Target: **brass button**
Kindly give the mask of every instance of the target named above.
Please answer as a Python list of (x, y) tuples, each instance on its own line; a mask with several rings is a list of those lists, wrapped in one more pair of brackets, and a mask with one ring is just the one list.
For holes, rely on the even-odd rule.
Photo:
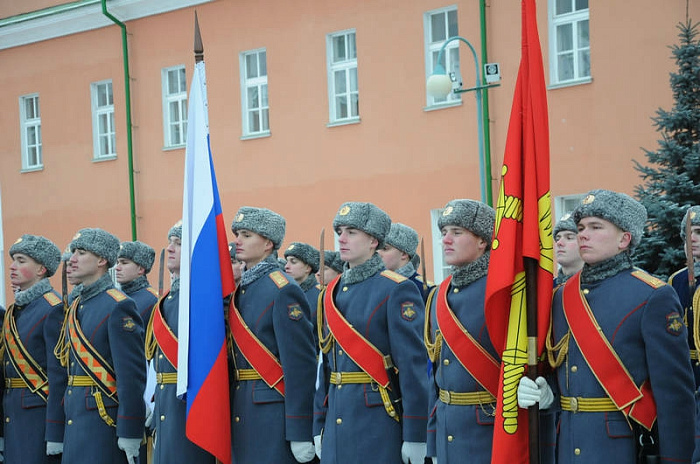
[(6, 366), (9, 366), (10, 364), (10, 362), (8, 361), (6, 361)]
[(161, 415), (160, 418), (161, 421), (164, 421), (165, 419), (165, 415)]
[(245, 294), (246, 290), (244, 289), (242, 289), (241, 292), (241, 294)]
[(447, 437), (448, 441), (448, 442), (452, 442), (454, 439), (455, 438), (451, 435), (450, 435)]
[(161, 390), (165, 389), (164, 388), (164, 384), (161, 384), (160, 387)]
[[(72, 420), (68, 420), (67, 423), (68, 425), (72, 425), (73, 421)], [(9, 419), (8, 417), (8, 421), (9, 423)]]
[(573, 365), (571, 368), (571, 372), (575, 372), (573, 373), (577, 372), (578, 369), (576, 365)]
[(348, 287), (346, 286), (344, 286), (342, 290), (343, 292), (344, 290), (344, 292), (348, 290)]
[(574, 454), (578, 456), (579, 455), (581, 454), (581, 450), (579, 448), (575, 448), (574, 450)]
[(6, 417), (6, 423), (9, 423), (10, 422), (10, 418), (8, 417)]
[(583, 292), (584, 296), (585, 295), (589, 294), (589, 289), (584, 289)]
[(336, 424), (340, 425), (341, 423), (342, 425), (342, 420), (341, 418), (337, 418), (336, 420)]
[(338, 350), (338, 355), (341, 356), (343, 355), (343, 351), (342, 350)]
[(71, 367), (74, 367), (75, 363), (73, 362), (71, 362)]
[(163, 359), (163, 354), (159, 354), (159, 359)]
[(453, 291), (453, 293), (458, 293), (459, 291), (459, 289), (458, 288), (454, 288)]
[(235, 417), (235, 421), (236, 423), (240, 422), (240, 417), (238, 416)]
[(337, 384), (337, 389), (341, 389), (342, 388), (342, 384), (338, 385)]
[(67, 393), (69, 395), (73, 394), (72, 393), (72, 390), (68, 390)]
[(447, 365), (451, 364), (450, 363), (449, 359), (444, 359), (443, 361), (443, 365), (447, 366)]

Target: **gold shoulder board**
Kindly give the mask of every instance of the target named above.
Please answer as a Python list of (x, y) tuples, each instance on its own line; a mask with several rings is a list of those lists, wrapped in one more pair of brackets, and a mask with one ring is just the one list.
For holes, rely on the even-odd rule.
[(115, 301), (120, 302), (126, 299), (127, 297), (125, 294), (120, 291), (116, 289), (111, 289), (107, 290), (107, 292)]
[(387, 270), (381, 271), (381, 275), (390, 279), (398, 283), (400, 283), (406, 280), (406, 277), (403, 276), (393, 271)]
[(54, 294), (50, 292), (44, 294), (44, 297), (47, 302), (52, 306), (56, 306), (62, 303), (61, 299), (57, 296)]
[(288, 284), (288, 280), (285, 276), (281, 271), (276, 271), (272, 273), (269, 276), (277, 286), (279, 288), (281, 288)]
[(642, 270), (636, 270), (632, 272), (633, 276), (646, 283), (650, 286), (654, 288), (658, 288), (667, 284), (662, 280), (653, 276)]

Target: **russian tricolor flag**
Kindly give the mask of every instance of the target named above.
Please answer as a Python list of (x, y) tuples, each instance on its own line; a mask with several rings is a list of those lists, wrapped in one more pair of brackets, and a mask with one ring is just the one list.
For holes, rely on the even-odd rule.
[(204, 61), (196, 63), (189, 96), (188, 125), (184, 180), (179, 307), (178, 377), (177, 390), (178, 395), (186, 394), (187, 406), (186, 435), (194, 443), (212, 454), (223, 464), (231, 464), (231, 433), (226, 336), (223, 298), (235, 289), (225, 228), (209, 143), (208, 109)]

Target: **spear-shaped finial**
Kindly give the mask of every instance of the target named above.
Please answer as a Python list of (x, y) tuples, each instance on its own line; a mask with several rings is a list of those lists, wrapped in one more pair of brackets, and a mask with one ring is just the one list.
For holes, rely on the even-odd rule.
[(198, 21), (197, 13), (195, 10), (195, 16), (194, 39), (194, 46), (195, 64), (204, 60), (204, 53), (202, 41)]

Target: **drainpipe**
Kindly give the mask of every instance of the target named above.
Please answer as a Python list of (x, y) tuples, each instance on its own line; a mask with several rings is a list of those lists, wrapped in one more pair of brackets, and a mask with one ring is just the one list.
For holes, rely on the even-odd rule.
[[(482, 104), (483, 110), (482, 114), (484, 121), (483, 127), (485, 151), (485, 166), (487, 185), (488, 187), (487, 198), (492, 198), (492, 190), (491, 183), (492, 179), (491, 162), (490, 124), (489, 109), (489, 97), (488, 88), (485, 88), (482, 95)], [(481, 47), (481, 60), (482, 64), (488, 63), (487, 54), (487, 42), (486, 19), (486, 0), (480, 0), (480, 13)], [(482, 81), (481, 85), (486, 85), (485, 74), (482, 69)]]
[(134, 172), (133, 163), (132, 125), (131, 112), (131, 102), (130, 79), (128, 53), (127, 32), (126, 25), (113, 16), (107, 11), (106, 0), (101, 0), (102, 11), (104, 15), (121, 28), (123, 57), (124, 78), (125, 88), (126, 120), (129, 181), (130, 208), (131, 226), (132, 240), (137, 240), (137, 235), (135, 205)]

